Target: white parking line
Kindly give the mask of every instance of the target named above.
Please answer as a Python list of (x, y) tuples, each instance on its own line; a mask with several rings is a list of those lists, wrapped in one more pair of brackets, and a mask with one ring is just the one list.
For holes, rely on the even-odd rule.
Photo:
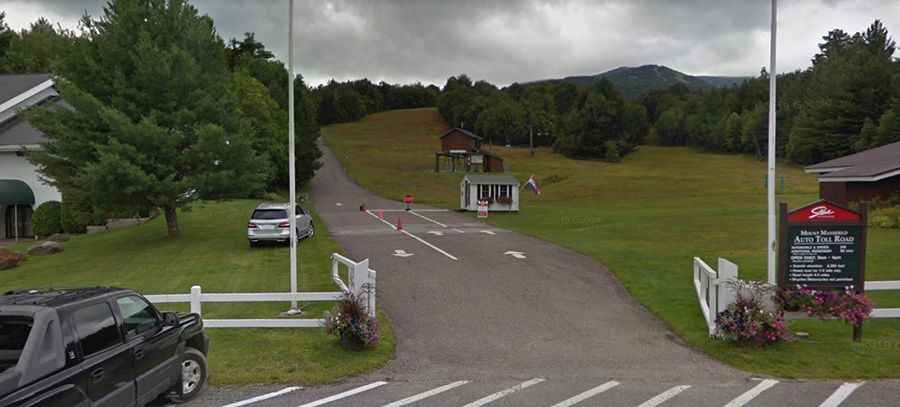
[(383, 407), (401, 407), (424, 399), (450, 390), (468, 383), (468, 381), (457, 381), (425, 392), (414, 395), (392, 403), (384, 405)]
[(859, 382), (857, 383), (845, 383), (840, 386), (831, 396), (822, 403), (819, 407), (837, 407), (846, 399), (857, 389), (865, 383), (863, 382)]
[(370, 384), (352, 389), (326, 398), (304, 404), (298, 407), (314, 407), (323, 405), (328, 403), (355, 395), (387, 384), (387, 382), (381, 381), (370, 383)]
[(261, 401), (266, 400), (280, 396), (300, 389), (300, 387), (288, 387), (279, 391), (274, 392), (258, 396), (248, 399), (229, 404), (221, 407), (239, 407), (249, 405)]
[(542, 378), (535, 378), (521, 383), (508, 389), (489, 395), (483, 398), (467, 404), (462, 407), (479, 407), (487, 404), (509, 395), (518, 391), (540, 383), (547, 379)]
[(691, 387), (690, 385), (682, 385), (673, 387), (662, 393), (650, 399), (638, 406), (639, 407), (655, 407), (674, 397), (685, 390)]
[(588, 399), (596, 395), (604, 392), (610, 389), (619, 385), (621, 383), (614, 381), (610, 381), (601, 385), (588, 390), (575, 396), (556, 404), (551, 407), (569, 407)]
[(743, 406), (762, 393), (777, 384), (778, 380), (772, 380), (768, 379), (760, 382), (758, 385), (744, 393), (725, 405), (725, 407), (739, 407)]
[(447, 225), (425, 216), (418, 213), (417, 210), (413, 210), (409, 212), (416, 216), (421, 218), (438, 225), (445, 228), (447, 227)]
[[(406, 231), (406, 230), (401, 229), (398, 231), (428, 246), (438, 252), (455, 261), (459, 260), (454, 256), (434, 245)], [(367, 213), (374, 218), (384, 223), (390, 227), (394, 230), (397, 230), (397, 227), (386, 220), (381, 218), (376, 215), (370, 210), (366, 210), (366, 214)]]

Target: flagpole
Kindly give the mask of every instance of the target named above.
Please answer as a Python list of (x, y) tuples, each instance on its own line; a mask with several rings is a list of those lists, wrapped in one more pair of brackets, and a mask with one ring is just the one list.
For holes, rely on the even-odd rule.
[(770, 58), (769, 81), (769, 106), (768, 129), (768, 170), (767, 181), (768, 215), (768, 242), (767, 246), (768, 256), (768, 283), (774, 285), (776, 281), (776, 213), (775, 181), (776, 159), (776, 81), (777, 76), (776, 63), (777, 13), (777, 0), (771, 0)]
[[(289, 147), (289, 203), (290, 211), (289, 215), (290, 225), (290, 275), (291, 293), (298, 293), (297, 266), (297, 233), (295, 169), (295, 125), (294, 102), (294, 86), (293, 41), (293, 18), (294, 0), (289, 0), (289, 13), (288, 17), (289, 21), (288, 60), (288, 93), (289, 127), (288, 131)], [(298, 301), (291, 301), (291, 311), (299, 312)]]

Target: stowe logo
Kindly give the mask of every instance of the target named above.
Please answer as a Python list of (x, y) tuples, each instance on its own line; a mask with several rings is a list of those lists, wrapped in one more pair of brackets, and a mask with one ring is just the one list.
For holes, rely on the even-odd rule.
[(826, 218), (824, 219), (834, 218), (836, 213), (835, 211), (831, 209), (826, 206), (819, 206), (811, 209), (810, 212), (809, 219)]

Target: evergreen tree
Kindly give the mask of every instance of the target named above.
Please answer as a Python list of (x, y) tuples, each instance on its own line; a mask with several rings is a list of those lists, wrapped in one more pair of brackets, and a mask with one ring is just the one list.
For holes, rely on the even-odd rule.
[(877, 127), (871, 119), (867, 118), (865, 120), (859, 136), (853, 147), (856, 152), (866, 150), (872, 147), (879, 135)]
[(31, 123), (47, 135), (48, 140), (43, 151), (34, 152), (29, 156), (42, 173), (62, 189), (83, 192), (96, 205), (118, 208), (154, 206), (162, 209), (170, 238), (178, 235), (179, 227), (176, 210), (197, 199), (217, 199), (258, 193), (264, 188), (267, 172), (260, 170), (260, 158), (253, 148), (254, 130), (238, 106), (239, 96), (234, 94), (224, 54), (224, 44), (216, 34), (212, 21), (182, 0), (162, 2), (147, 0), (113, 0), (108, 3), (100, 19), (84, 18), (82, 31), (69, 51), (62, 55), (57, 65), (57, 86), (63, 98), (73, 109), (44, 106), (29, 113)]

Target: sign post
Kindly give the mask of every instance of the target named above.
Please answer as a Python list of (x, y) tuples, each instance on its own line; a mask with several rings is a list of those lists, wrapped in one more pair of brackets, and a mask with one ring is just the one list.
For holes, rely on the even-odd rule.
[[(846, 208), (825, 200), (821, 200), (790, 212), (785, 202), (780, 205), (780, 268), (778, 283), (781, 288), (790, 289), (800, 285), (820, 290), (845, 290), (849, 288), (858, 293), (865, 292), (865, 265), (867, 218), (867, 209), (864, 204), (859, 212)], [(861, 327), (854, 326), (854, 340), (861, 340)]]

